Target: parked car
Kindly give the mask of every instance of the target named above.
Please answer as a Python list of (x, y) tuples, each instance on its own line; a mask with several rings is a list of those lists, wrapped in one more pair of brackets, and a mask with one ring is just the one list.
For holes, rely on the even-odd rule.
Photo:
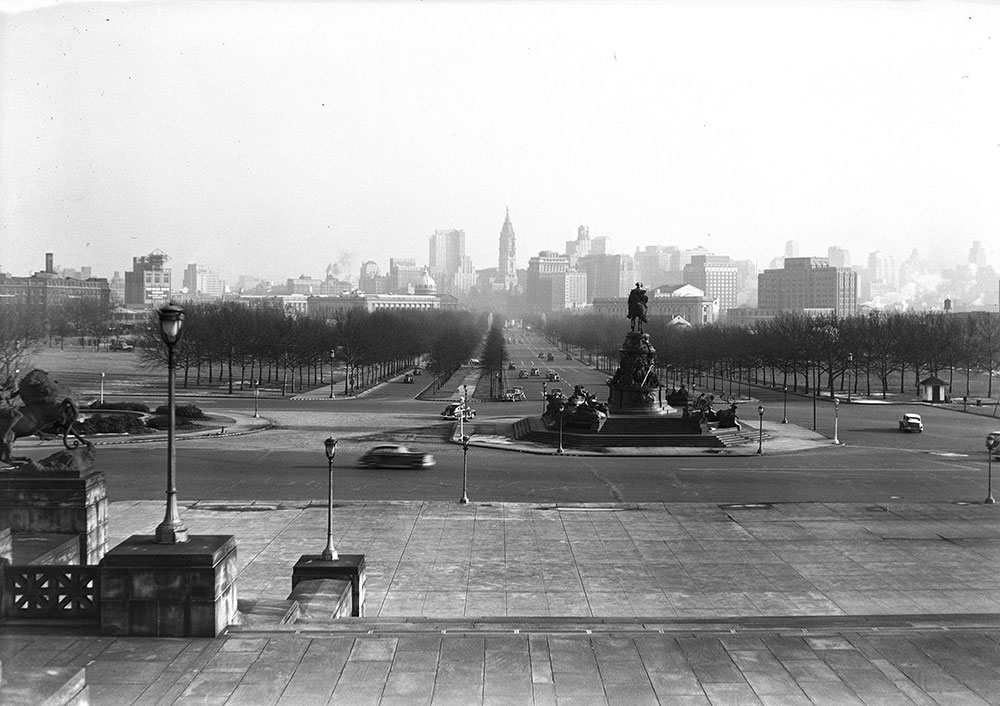
[(921, 415), (913, 413), (904, 413), (898, 423), (899, 431), (916, 432), (918, 433), (923, 431), (923, 425)]
[(520, 370), (518, 373), (518, 378), (525, 378), (529, 377), (528, 372), (525, 370)]
[(540, 375), (539, 370), (538, 368), (531, 368), (530, 372), (530, 376), (538, 376)]
[(525, 401), (527, 398), (524, 389), (520, 387), (515, 387), (506, 390), (502, 396), (502, 400), (511, 402), (518, 401)]
[(422, 375), (422, 370), (418, 367), (414, 368), (412, 375), (417, 376)]
[(134, 352), (134, 346), (129, 343), (121, 341), (113, 341), (110, 345), (110, 350), (114, 351), (129, 352)]
[(468, 420), (473, 419), (476, 415), (476, 411), (469, 407), (465, 407), (460, 403), (451, 403), (442, 411), (440, 416), (445, 419), (458, 420), (460, 411), (464, 411), (464, 419)]
[(559, 381), (560, 379), (559, 374), (553, 371), (548, 371), (546, 376), (548, 381)]
[(402, 382), (410, 384), (414, 383), (414, 376), (411, 374), (405, 374), (403, 378)]
[(516, 366), (512, 363), (509, 363), (507, 369), (510, 370), (514, 370)]
[(435, 461), (432, 455), (415, 450), (412, 450), (405, 446), (392, 444), (377, 446), (365, 452), (358, 460), (358, 467), (373, 468), (393, 467), (402, 468), (428, 468), (435, 465)]

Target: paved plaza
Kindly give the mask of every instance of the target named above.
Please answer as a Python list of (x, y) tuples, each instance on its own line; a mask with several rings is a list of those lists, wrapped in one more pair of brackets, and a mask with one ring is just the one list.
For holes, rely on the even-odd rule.
[[(280, 627), (268, 610), (288, 597), (292, 565), (299, 555), (318, 552), (325, 540), (325, 505), (308, 503), (203, 501), (183, 506), (183, 518), (192, 534), (234, 534), (239, 553), (239, 606), (246, 619), (215, 639), (158, 639), (102, 637), (91, 628), (10, 627), (0, 635), (0, 656), (8, 677), (27, 665), (46, 668), (54, 680), (84, 670), (90, 704), (152, 705), (363, 704), (778, 704), (1000, 704), (1000, 580), (995, 569), (1000, 548), (996, 506), (973, 504), (795, 504), (728, 506), (704, 504), (556, 505), (420, 502), (338, 503), (334, 513), (336, 546), (343, 553), (364, 552), (369, 566), (365, 617), (329, 621), (316, 616)], [(150, 533), (159, 521), (161, 502), (112, 503), (109, 546), (134, 533)], [(47, 682), (37, 675), (28, 683), (6, 681), (3, 704), (40, 704)]]

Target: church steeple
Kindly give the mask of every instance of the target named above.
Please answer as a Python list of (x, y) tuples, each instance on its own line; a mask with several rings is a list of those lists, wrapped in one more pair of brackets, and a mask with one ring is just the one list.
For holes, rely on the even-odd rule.
[(507, 207), (504, 222), (501, 230), (499, 242), (499, 255), (498, 278), (503, 281), (506, 288), (510, 289), (517, 285), (516, 244), (514, 229), (510, 220), (509, 207)]

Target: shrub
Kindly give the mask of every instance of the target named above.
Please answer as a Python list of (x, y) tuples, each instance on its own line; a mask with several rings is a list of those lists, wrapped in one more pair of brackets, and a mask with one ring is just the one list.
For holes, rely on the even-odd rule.
[[(153, 429), (161, 431), (166, 431), (169, 426), (169, 420), (167, 416), (157, 415), (146, 419), (146, 426)], [(198, 428), (192, 422), (184, 418), (178, 417), (175, 426), (176, 429), (193, 429)]]
[[(192, 403), (187, 405), (175, 405), (175, 417), (185, 419), (205, 419), (206, 416), (202, 410)], [(167, 405), (161, 405), (155, 409), (155, 414), (165, 416), (169, 413), (169, 409)]]
[(96, 400), (88, 405), (88, 409), (116, 410), (131, 411), (143, 413), (149, 413), (149, 407), (143, 403), (122, 401), (107, 401), (102, 403)]
[(145, 431), (145, 426), (139, 417), (131, 415), (115, 415), (96, 415), (86, 419), (80, 425), (80, 430), (84, 435), (97, 434), (139, 434)]

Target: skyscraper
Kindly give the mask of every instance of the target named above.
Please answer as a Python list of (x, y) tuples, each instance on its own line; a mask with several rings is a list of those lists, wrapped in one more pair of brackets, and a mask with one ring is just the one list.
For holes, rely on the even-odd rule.
[(516, 246), (514, 230), (510, 220), (508, 207), (499, 238), (499, 250), (498, 279), (502, 281), (506, 289), (513, 289), (517, 284)]
[(720, 314), (724, 317), (729, 310), (735, 308), (737, 304), (737, 298), (738, 270), (736, 265), (728, 256), (708, 255), (695, 255), (690, 262), (683, 268), (683, 283), (692, 285), (703, 291), (705, 295), (718, 301)]

